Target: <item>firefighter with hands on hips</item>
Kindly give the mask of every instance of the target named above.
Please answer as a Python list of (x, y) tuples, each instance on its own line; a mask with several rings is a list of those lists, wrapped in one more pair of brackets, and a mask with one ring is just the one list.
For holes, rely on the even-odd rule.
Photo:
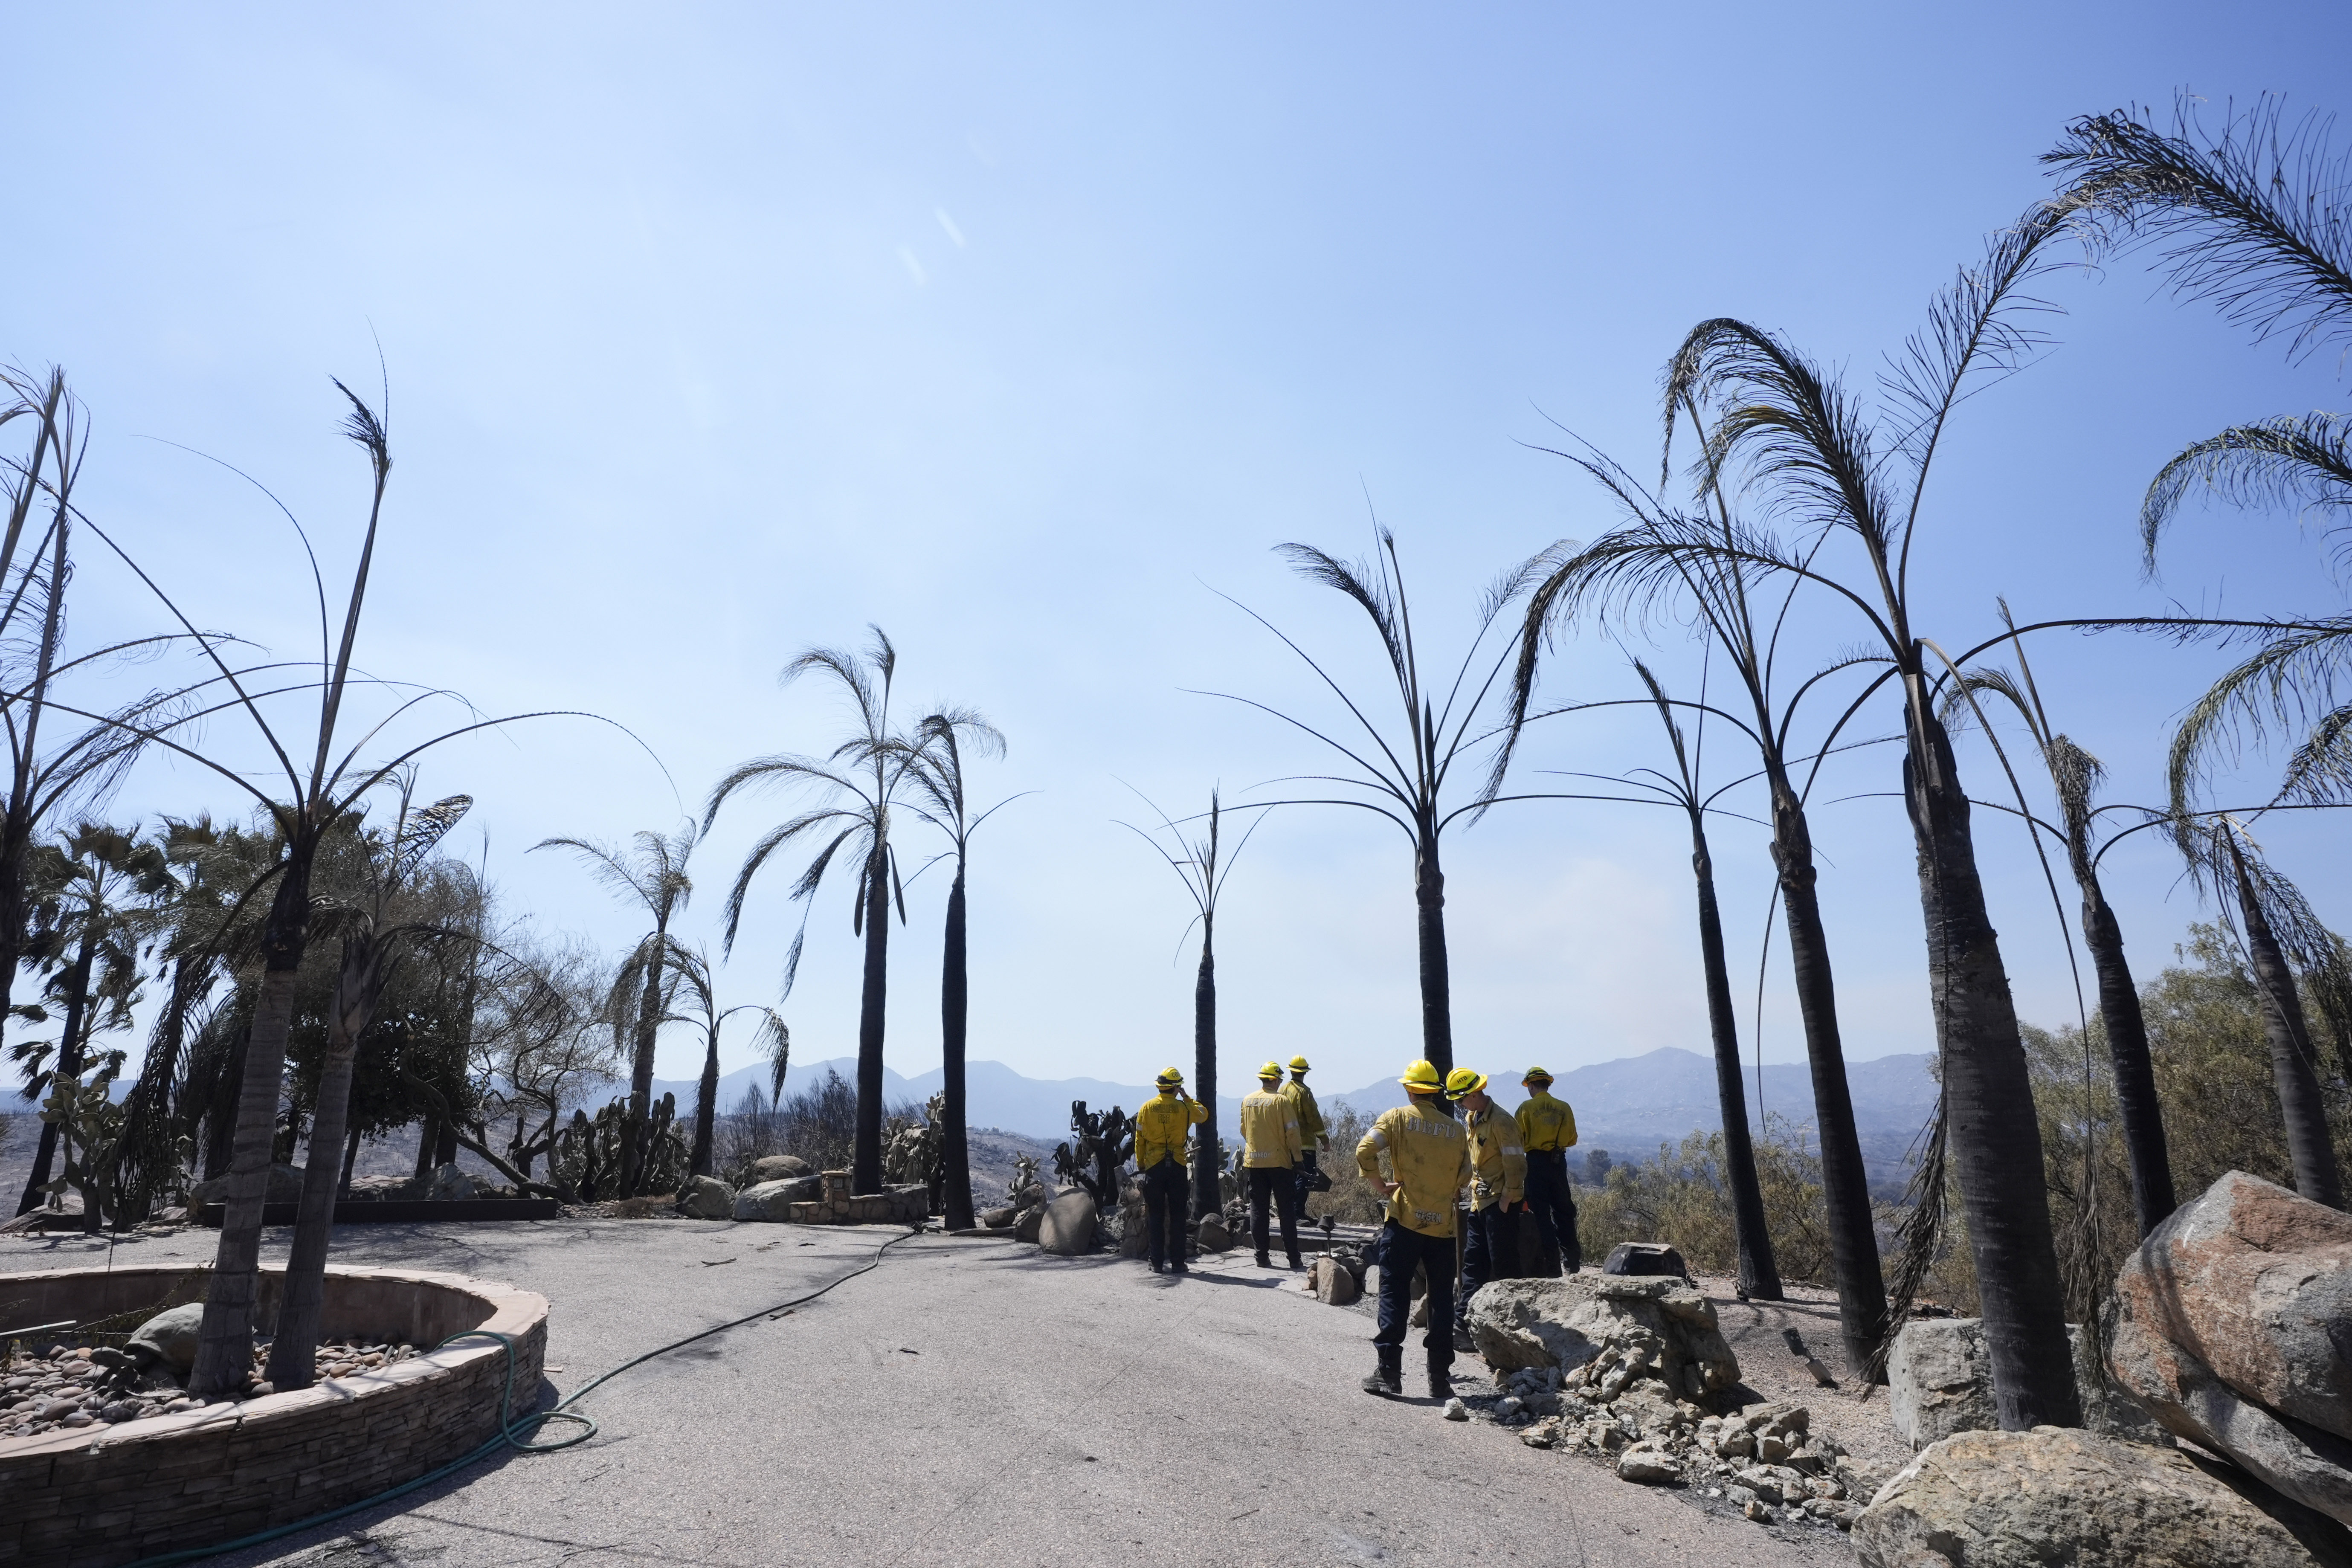
[(1302, 1268), (1297, 1236), (1298, 1184), (1296, 1172), (1302, 1151), (1299, 1122), (1293, 1101), (1280, 1090), (1281, 1068), (1270, 1060), (1259, 1069), (1260, 1089), (1243, 1099), (1240, 1113), (1256, 1266), (1269, 1268), (1268, 1201), (1279, 1213), (1281, 1233), (1290, 1270)]
[(1187, 1273), (1186, 1200), (1188, 1189), (1186, 1145), (1189, 1130), (1209, 1120), (1209, 1110), (1184, 1092), (1182, 1072), (1171, 1066), (1156, 1078), (1157, 1096), (1144, 1102), (1135, 1117), (1134, 1152), (1146, 1200), (1148, 1255), (1152, 1272)]
[(1535, 1216), (1544, 1247), (1558, 1250), (1565, 1272), (1574, 1274), (1582, 1265), (1571, 1184), (1566, 1168), (1566, 1151), (1579, 1142), (1572, 1108), (1549, 1092), (1554, 1079), (1545, 1068), (1531, 1067), (1521, 1080), (1530, 1095), (1515, 1115), (1527, 1157), (1526, 1199)]
[(1303, 1055), (1295, 1055), (1289, 1061), (1290, 1077), (1279, 1091), (1292, 1102), (1298, 1122), (1302, 1149), (1298, 1164), (1298, 1202), (1302, 1217), (1307, 1194), (1328, 1189), (1330, 1181), (1318, 1169), (1318, 1152), (1328, 1148), (1328, 1128), (1316, 1099), (1305, 1081), (1310, 1065)]
[(1446, 1097), (1462, 1107), (1471, 1164), (1471, 1211), (1463, 1272), (1465, 1300), (1489, 1280), (1517, 1277), (1517, 1227), (1523, 1201), (1528, 1164), (1517, 1121), (1496, 1106), (1487, 1092), (1488, 1077), (1465, 1067), (1448, 1075)]
[(1417, 1267), (1426, 1274), (1428, 1392), (1433, 1400), (1451, 1397), (1450, 1368), (1454, 1355), (1454, 1300), (1456, 1199), (1472, 1174), (1466, 1132), (1437, 1102), (1444, 1087), (1433, 1065), (1417, 1059), (1400, 1079), (1411, 1103), (1381, 1112), (1356, 1147), (1358, 1169), (1388, 1196), (1387, 1215), (1377, 1243), (1380, 1271), (1376, 1369), (1360, 1385), (1369, 1394), (1401, 1396), (1402, 1355), (1411, 1309), (1411, 1289)]

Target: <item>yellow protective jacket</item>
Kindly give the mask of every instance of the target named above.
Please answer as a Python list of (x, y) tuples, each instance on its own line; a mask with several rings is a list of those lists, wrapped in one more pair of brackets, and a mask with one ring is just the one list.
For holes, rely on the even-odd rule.
[(1262, 1089), (1244, 1097), (1240, 1109), (1240, 1126), (1244, 1146), (1244, 1166), (1254, 1168), (1290, 1168), (1297, 1165), (1302, 1150), (1299, 1122), (1292, 1101), (1279, 1091), (1270, 1092)]
[(1388, 1203), (1388, 1217), (1409, 1229), (1437, 1237), (1454, 1234), (1456, 1196), (1470, 1177), (1469, 1144), (1464, 1128), (1428, 1103), (1417, 1103), (1383, 1111), (1358, 1144), (1356, 1157), (1360, 1171), (1370, 1180), (1382, 1180), (1381, 1159), (1388, 1161), (1387, 1178), (1401, 1184)]
[(1202, 1103), (1165, 1091), (1145, 1102), (1136, 1114), (1134, 1153), (1139, 1171), (1149, 1171), (1168, 1156), (1185, 1163), (1187, 1134), (1191, 1126), (1206, 1121), (1210, 1113)]
[(1297, 1117), (1302, 1149), (1311, 1149), (1327, 1141), (1327, 1125), (1314, 1095), (1304, 1082), (1294, 1079), (1283, 1084), (1280, 1093), (1292, 1101)]
[(1552, 1152), (1573, 1147), (1579, 1140), (1572, 1108), (1547, 1092), (1538, 1092), (1518, 1109), (1516, 1118), (1524, 1148), (1528, 1152)]
[(1484, 1112), (1465, 1114), (1472, 1172), (1472, 1207), (1482, 1212), (1498, 1201), (1514, 1206), (1524, 1199), (1527, 1162), (1518, 1124), (1513, 1117), (1491, 1103)]

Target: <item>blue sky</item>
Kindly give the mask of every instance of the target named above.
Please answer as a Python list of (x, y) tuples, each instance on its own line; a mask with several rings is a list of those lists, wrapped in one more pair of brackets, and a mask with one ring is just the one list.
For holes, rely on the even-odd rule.
[[(1300, 666), (1218, 593), (1264, 612), (1377, 699), (1380, 668), (1362, 617), (1269, 552), (1293, 538), (1359, 553), (1374, 511), (1398, 532), (1426, 643), (1458, 647), (1480, 587), (1512, 560), (1612, 520), (1568, 465), (1531, 449), (1567, 426), (1643, 471), (1656, 463), (1656, 371), (1697, 320), (1741, 315), (1866, 382), (1956, 267), (2047, 188), (2035, 162), (2070, 116), (2193, 90), (2339, 109), (2346, 13), (2319, 5), (1916, 7), (1227, 7), (1106, 16), (1067, 8), (405, 7), (389, 16), (231, 6), (22, 16), (1, 353), (67, 365), (95, 419), (84, 500), (204, 623), (289, 653), (316, 635), (306, 573), (267, 501), (180, 442), (264, 480), (345, 571), (363, 518), (364, 468), (339, 437), (331, 374), (373, 389), (382, 342), (397, 463), (361, 658), (378, 675), (456, 689), (483, 712), (582, 707), (629, 727), (662, 763), (598, 725), (546, 721), (436, 752), (423, 787), (478, 797), (465, 832), (519, 910), (617, 945), (634, 924), (538, 838), (672, 826), (738, 759), (828, 744), (841, 716), (818, 689), (775, 684), (793, 652), (885, 626), (900, 647), (903, 701), (975, 704), (1012, 742), (976, 786), (988, 797), (1035, 789), (983, 830), (973, 867), (973, 1051), (1034, 1074), (1135, 1079), (1191, 1052), (1189, 913), (1173, 877), (1114, 820), (1139, 815), (1129, 783), (1175, 810), (1322, 765), (1308, 742), (1202, 689), (1334, 716)], [(1998, 594), (2027, 618), (2212, 604), (2249, 612), (2340, 605), (2322, 550), (2287, 520), (2191, 512), (2152, 585), (2139, 580), (2131, 519), (2145, 482), (2170, 451), (2233, 420), (2346, 402), (2335, 360), (2291, 365), (2126, 267), (2051, 282), (2057, 346), (2032, 370), (1972, 403), (1951, 440), (1923, 536), (1925, 629), (1952, 647), (1990, 636)], [(1496, 814), (1452, 845), (1448, 883), (1460, 1059), (1570, 1064), (1706, 1040), (1683, 827), (1665, 812), (1549, 805)], [(1307, 1051), (1335, 1088), (1370, 1080), (1418, 1052), (1409, 856), (1394, 831), (1356, 813), (1290, 811), (1267, 823), (1232, 880), (1219, 948), (1228, 1060)], [(1911, 849), (1884, 747), (1834, 772), (1814, 820), (1850, 1051), (1927, 1049), (1928, 1020)], [(2108, 763), (2117, 799), (2154, 799), (2167, 725), (2220, 665), (2214, 653), (2067, 637), (2036, 664), (2058, 722)], [(2023, 1012), (2050, 1023), (2075, 1009), (2057, 923), (2023, 838), (1985, 819), (1983, 858)], [(823, 892), (790, 1019), (810, 1060), (854, 1049), (857, 982), (846, 883)], [(908, 1074), (937, 1061), (938, 874), (918, 882), (895, 950), (888, 1059)], [(2163, 963), (2198, 908), (2154, 843), (2113, 863), (2112, 889), (2143, 972)], [(1751, 985), (1768, 889), (1760, 829), (1730, 818), (1714, 835), (1737, 970)], [(1538, 736), (1523, 766), (1617, 773), (1659, 761), (1654, 723), (1635, 714)], [(760, 884), (725, 983), (730, 1001), (770, 1000), (796, 914), (774, 874)], [(699, 856), (691, 934), (715, 944), (725, 885), (775, 801), (730, 807)], [(77, 584), (76, 636), (92, 639), (156, 623), (135, 584), (92, 555)], [(2264, 840), (2343, 927), (2341, 829), (2305, 821)], [(116, 815), (235, 805), (215, 781), (159, 761), (132, 781)], [(1626, 695), (1621, 650), (1587, 638), (1555, 665), (1554, 695)], [(1779, 963), (1767, 975), (1762, 1053), (1789, 1060), (1802, 1049)], [(1671, 630), (1644, 657), (1695, 688), (1696, 649)], [(1808, 658), (1851, 644), (1861, 628), (1823, 613), (1802, 635)], [(1974, 741), (1962, 760), (1981, 794), (1993, 772)]]

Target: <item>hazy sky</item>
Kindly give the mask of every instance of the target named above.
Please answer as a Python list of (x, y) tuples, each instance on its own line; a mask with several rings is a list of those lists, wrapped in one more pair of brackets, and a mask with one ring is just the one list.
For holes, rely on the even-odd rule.
[[(367, 494), (329, 375), (374, 393), (382, 342), (396, 465), (359, 656), (374, 675), (454, 689), (483, 712), (585, 708), (633, 731), (551, 719), (435, 752), (422, 788), (478, 797), (459, 840), (541, 923), (621, 944), (637, 925), (540, 838), (673, 827), (740, 758), (830, 745), (843, 715), (820, 688), (775, 681), (795, 651), (887, 629), (901, 651), (900, 712), (962, 701), (1002, 725), (1010, 755), (974, 773), (983, 799), (1034, 789), (982, 830), (971, 871), (972, 1051), (1030, 1073), (1134, 1079), (1191, 1054), (1189, 909), (1173, 876), (1115, 819), (1143, 820), (1130, 784), (1177, 812), (1328, 764), (1307, 737), (1201, 689), (1246, 694), (1328, 725), (1345, 714), (1226, 593), (1292, 632), (1391, 723), (1395, 707), (1363, 616), (1270, 552), (1286, 539), (1361, 552), (1375, 513), (1396, 531), (1433, 665), (1457, 658), (1479, 590), (1507, 563), (1613, 521), (1588, 482), (1535, 446), (1573, 432), (1654, 473), (1657, 369), (1696, 321), (1729, 313), (1777, 330), (1865, 384), (1958, 265), (2049, 188), (2035, 161), (2072, 116), (2193, 91), (2340, 109), (2352, 12), (2320, 3), (2242, 5), (1187, 7), (1156, 16), (1023, 7), (54, 8), (16, 17), (5, 354), (67, 365), (95, 421), (83, 500), (198, 620), (294, 657), (316, 643), (316, 605), (292, 533), (262, 496), (179, 442), (266, 482), (312, 530), (331, 579), (350, 569)], [(2031, 371), (1971, 403), (1952, 434), (1921, 538), (1923, 630), (1955, 648), (1989, 636), (2000, 594), (2026, 619), (2200, 604), (2248, 611), (2340, 607), (2323, 550), (2288, 520), (2191, 510), (2153, 584), (2139, 580), (2132, 517), (2145, 482), (2169, 452), (2234, 420), (2346, 403), (2336, 360), (2292, 366), (2128, 267), (2049, 282), (2058, 346)], [(1662, 810), (1510, 806), (1453, 839), (1448, 891), (1459, 1059), (1569, 1065), (1706, 1039), (1684, 824)], [(1393, 1073), (1419, 1045), (1408, 847), (1364, 813), (1278, 811), (1235, 871), (1219, 937), (1227, 1064), (1305, 1050), (1332, 1089)], [(1859, 1058), (1930, 1047), (1916, 884), (1889, 746), (1852, 756), (1823, 783), (1814, 824), (1849, 1050)], [(2066, 637), (2036, 667), (2057, 721), (2109, 764), (2112, 799), (2156, 799), (2166, 731), (2221, 656)], [(1979, 814), (1993, 910), (2028, 1017), (2075, 1016), (2059, 925), (2022, 836)], [(822, 892), (790, 1018), (805, 1060), (853, 1051), (858, 981), (847, 880)], [(888, 1060), (905, 1073), (936, 1063), (940, 874), (918, 881), (894, 942)], [(2109, 862), (2133, 956), (2150, 973), (2200, 910), (2151, 835)], [(1752, 988), (1768, 891), (1762, 830), (1732, 816), (1714, 829), (1739, 988)], [(1636, 713), (1538, 734), (1521, 767), (1619, 773), (1661, 761), (1655, 721)], [(725, 998), (772, 1000), (796, 913), (782, 866), (757, 883)], [(689, 935), (709, 942), (742, 849), (789, 802), (731, 805), (700, 853)], [(2352, 927), (2341, 827), (2304, 821), (2264, 837), (2338, 927)], [(85, 550), (74, 627), (82, 643), (160, 623), (127, 574)], [(218, 781), (158, 761), (133, 780), (116, 815), (237, 806)], [(1588, 637), (1552, 667), (1553, 698), (1627, 695), (1622, 651)], [(1777, 950), (1765, 995), (1764, 1057), (1802, 1053)], [(1797, 637), (1801, 662), (1852, 644), (1862, 627), (1824, 607)], [(1696, 647), (1671, 628), (1643, 654), (1695, 692)], [(206, 743), (250, 760), (250, 736), (224, 720)], [(1981, 795), (1997, 774), (1974, 739), (1962, 763)], [(680, 1034), (660, 1068), (682, 1077), (697, 1048)]]

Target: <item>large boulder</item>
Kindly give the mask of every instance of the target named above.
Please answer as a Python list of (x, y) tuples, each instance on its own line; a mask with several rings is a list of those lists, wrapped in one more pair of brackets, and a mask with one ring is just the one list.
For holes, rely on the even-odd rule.
[(2177, 1450), (2126, 1443), (2077, 1429), (2040, 1427), (2026, 1433), (1969, 1431), (1932, 1445), (1887, 1482), (1853, 1524), (1853, 1543), (1864, 1568), (2291, 1568), (2344, 1564), (2340, 1548), (2318, 1530), (2297, 1532)]
[(1204, 1252), (1223, 1252), (1233, 1245), (1224, 1222), (1219, 1215), (1210, 1214), (1202, 1216), (1196, 1227), (1195, 1239), (1200, 1249)]
[(1323, 1303), (1338, 1306), (1350, 1305), (1358, 1300), (1361, 1292), (1355, 1276), (1341, 1260), (1328, 1256), (1318, 1261), (1312, 1278), (1317, 1296)]
[(2111, 1369), (2169, 1431), (2228, 1456), (2290, 1498), (2352, 1524), (2352, 1335), (2341, 1327), (2352, 1319), (2352, 1217), (2242, 1173), (2231, 1171), (2157, 1227), (2121, 1271), (2116, 1281), (2109, 1352)]
[(174, 1307), (146, 1320), (128, 1339), (126, 1348), (137, 1361), (160, 1363), (185, 1374), (194, 1365), (205, 1307), (200, 1301)]
[[(303, 1184), (303, 1172), (299, 1168), (284, 1164), (273, 1164), (270, 1168), (265, 1199), (266, 1205), (294, 1204), (299, 1201)], [(189, 1206), (192, 1211), (209, 1204), (226, 1202), (231, 1177), (224, 1175), (194, 1184), (190, 1189)]]
[(1496, 1370), (1554, 1366), (1571, 1373), (1591, 1368), (1604, 1374), (1597, 1385), (1611, 1399), (1636, 1380), (1654, 1376), (1675, 1396), (1702, 1403), (1738, 1384), (1740, 1373), (1736, 1358), (1721, 1333), (1711, 1302), (1684, 1280), (1669, 1277), (1622, 1277), (1587, 1272), (1559, 1279), (1496, 1280), (1481, 1288), (1470, 1297), (1464, 1318), (1480, 1354)]
[[(1982, 1322), (1977, 1319), (1939, 1319), (1909, 1322), (1900, 1331), (1888, 1358), (1889, 1415), (1896, 1434), (1916, 1450), (1961, 1431), (1999, 1429), (2000, 1422), (1993, 1398), (1991, 1371)], [(2128, 1441), (2168, 1443), (2167, 1433), (2130, 1394), (2100, 1373), (2090, 1341), (2080, 1325), (2068, 1325), (2079, 1398), (2087, 1428)]]
[(735, 1191), (724, 1182), (710, 1176), (691, 1177), (679, 1195), (679, 1209), (689, 1217), (724, 1221), (733, 1216), (736, 1200)]
[(814, 1201), (824, 1196), (824, 1184), (821, 1173), (761, 1183), (744, 1188), (734, 1196), (732, 1216), (739, 1221), (789, 1221), (791, 1205), (797, 1203)]
[(438, 1165), (430, 1173), (423, 1194), (426, 1199), (436, 1201), (470, 1201), (478, 1196), (478, 1184), (473, 1177), (452, 1163)]
[(1039, 1241), (1042, 1232), (1046, 1205), (1040, 1205), (1024, 1209), (1013, 1225), (1013, 1233), (1014, 1239), (1021, 1242), (1034, 1244)]
[(1081, 1189), (1062, 1194), (1043, 1208), (1037, 1240), (1044, 1251), (1058, 1256), (1077, 1256), (1090, 1254), (1096, 1250), (1100, 1217), (1095, 1198)]
[(1018, 1216), (1019, 1211), (1010, 1205), (982, 1211), (976, 1216), (982, 1226), (993, 1229), (1003, 1229), (1012, 1226)]
[(771, 1182), (810, 1176), (816, 1173), (808, 1161), (788, 1153), (761, 1157), (752, 1163), (746, 1185), (757, 1185)]

